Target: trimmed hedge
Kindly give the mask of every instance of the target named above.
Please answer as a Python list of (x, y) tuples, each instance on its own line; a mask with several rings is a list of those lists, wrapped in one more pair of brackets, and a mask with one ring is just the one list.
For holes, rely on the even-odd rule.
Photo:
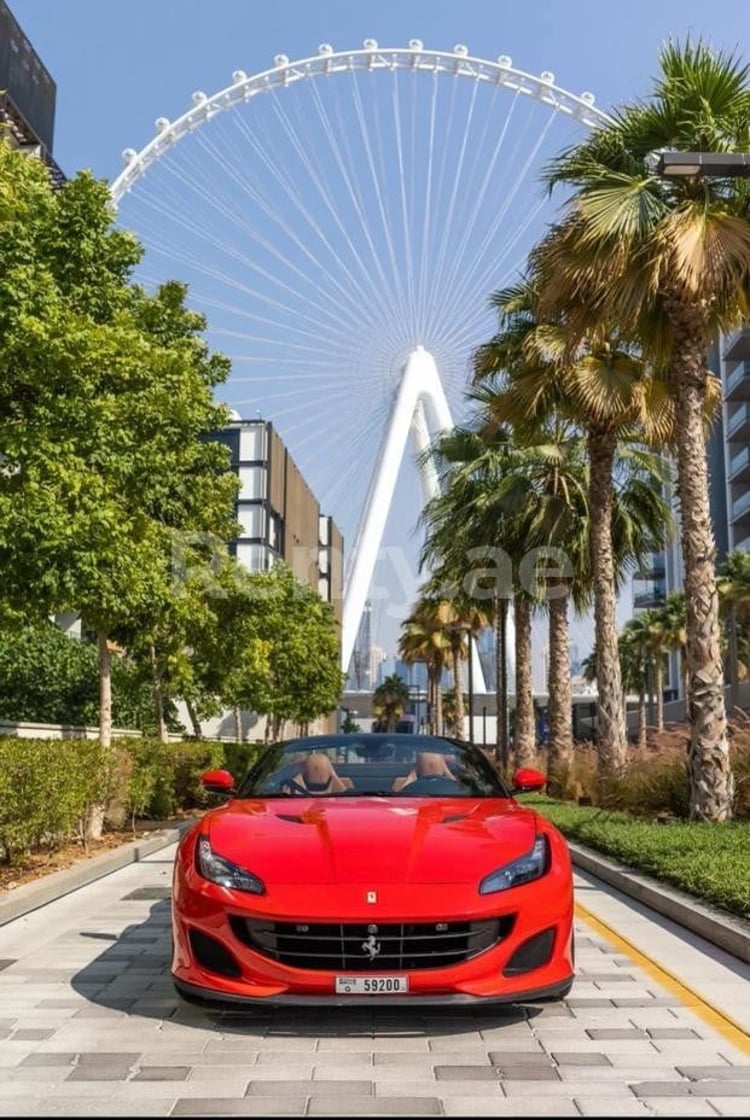
[(687, 893), (723, 908), (743, 918), (750, 918), (750, 824), (741, 820), (722, 824), (681, 821), (665, 824), (619, 812), (561, 802), (539, 795), (520, 797), (524, 803), (531, 805), (550, 820), (571, 840), (580, 842), (637, 870), (672, 884)]
[(83, 824), (90, 806), (103, 803), (107, 806), (106, 819), (120, 827), (128, 818), (133, 824), (137, 818), (166, 819), (183, 810), (206, 808), (212, 798), (200, 786), (200, 775), (207, 769), (226, 768), (240, 781), (259, 750), (259, 745), (196, 741), (168, 743), (145, 739), (118, 739), (109, 750), (103, 750), (97, 740), (65, 740), (0, 738), (0, 858), (10, 861), (31, 850), (56, 847), (66, 839), (83, 837)]

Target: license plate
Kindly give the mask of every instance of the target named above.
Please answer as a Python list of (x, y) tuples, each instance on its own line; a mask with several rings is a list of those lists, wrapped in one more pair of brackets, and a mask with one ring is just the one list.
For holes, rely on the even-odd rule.
[(385, 995), (407, 993), (409, 989), (408, 976), (404, 975), (394, 976), (373, 976), (364, 977), (340, 976), (336, 977), (335, 986), (336, 994), (355, 995), (361, 994), (372, 995)]

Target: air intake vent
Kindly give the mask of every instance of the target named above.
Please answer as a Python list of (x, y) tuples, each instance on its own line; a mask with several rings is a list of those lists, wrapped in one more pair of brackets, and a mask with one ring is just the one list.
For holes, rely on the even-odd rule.
[(515, 914), (497, 919), (471, 922), (397, 923), (292, 923), (230, 917), (230, 924), (237, 938), (258, 953), (286, 965), (313, 970), (338, 971), (371, 968), (375, 971), (421, 970), (447, 967), (471, 959), (506, 938), (514, 926)]

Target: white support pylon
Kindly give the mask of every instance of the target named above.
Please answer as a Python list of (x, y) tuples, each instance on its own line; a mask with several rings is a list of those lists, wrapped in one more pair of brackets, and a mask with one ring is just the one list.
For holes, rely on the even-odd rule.
[[(342, 665), (344, 672), (348, 671), (361, 617), (372, 579), (406, 444), (411, 433), (414, 448), (418, 455), (429, 446), (432, 438), (454, 426), (447, 399), (432, 355), (421, 346), (417, 346), (410, 354), (405, 364), (378, 455), (365, 511), (352, 552), (352, 561), (345, 587), (342, 629)], [(419, 465), (423, 496), (428, 500), (440, 491), (434, 464), (422, 461)], [(480, 660), (474, 645), (473, 668), (475, 692), (484, 693), (486, 688)]]

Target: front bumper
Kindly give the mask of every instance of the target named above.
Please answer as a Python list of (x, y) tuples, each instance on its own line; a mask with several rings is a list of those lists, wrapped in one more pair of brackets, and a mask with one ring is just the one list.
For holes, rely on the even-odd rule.
[[(361, 886), (323, 888), (303, 885), (277, 887), (268, 895), (254, 896), (220, 887), (198, 876), (190, 851), (176, 861), (172, 908), (174, 943), (172, 974), (176, 986), (186, 997), (231, 1004), (269, 1004), (350, 1006), (379, 1004), (393, 1006), (512, 1002), (561, 997), (570, 987), (574, 973), (572, 949), (573, 904), (570, 866), (565, 853), (541, 879), (495, 895), (483, 896), (470, 884), (380, 884), (376, 906), (366, 906)], [(234, 935), (229, 916), (289, 922), (350, 922), (354, 923), (429, 922), (499, 918), (514, 915), (512, 932), (479, 954), (449, 966), (393, 970), (346, 966), (337, 972), (288, 965), (254, 949)], [(336, 975), (382, 975), (391, 971), (409, 975), (409, 994), (388, 995), (338, 995), (335, 991)], [(518, 974), (504, 975), (524, 947), (551, 930), (550, 954)], [(194, 954), (195, 937), (211, 939), (217, 949), (218, 967), (206, 967)], [(220, 966), (222, 957), (232, 962), (233, 976)]]

